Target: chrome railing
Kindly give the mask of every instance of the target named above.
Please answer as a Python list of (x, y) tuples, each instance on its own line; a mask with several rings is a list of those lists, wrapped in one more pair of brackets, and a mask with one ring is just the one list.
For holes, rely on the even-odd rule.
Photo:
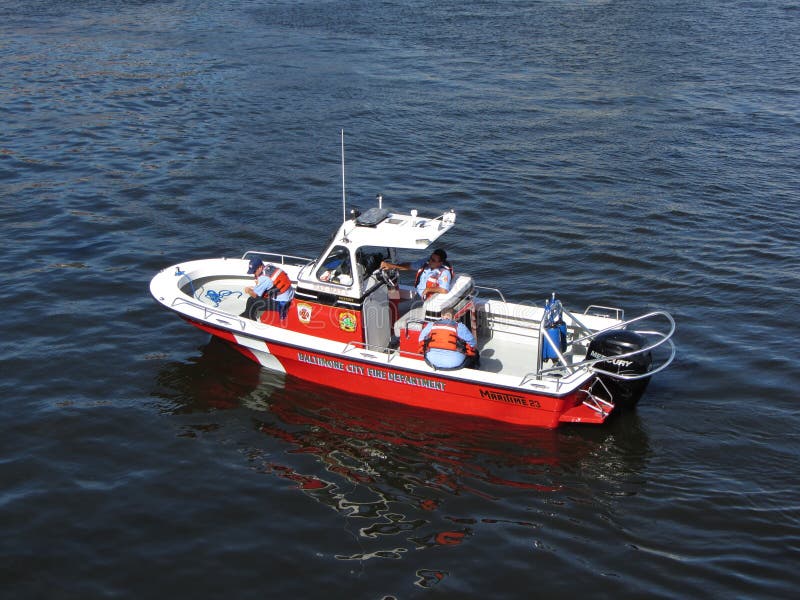
[[(670, 314), (664, 311), (654, 311), (627, 321), (619, 322), (600, 330), (592, 331), (586, 335), (570, 341), (569, 346), (590, 342), (599, 335), (611, 330), (624, 329), (632, 331), (648, 339), (656, 339), (651, 343), (634, 351), (617, 355), (588, 358), (578, 362), (569, 363), (564, 355), (549, 336), (544, 334), (544, 321), (540, 322), (539, 331), (540, 344), (547, 342), (558, 358), (558, 363), (553, 367), (542, 369), (541, 348), (537, 357), (537, 370), (524, 375), (520, 386), (533, 379), (540, 379), (544, 375), (557, 372), (561, 373), (565, 370), (572, 375), (582, 368), (598, 374), (603, 374), (613, 378), (625, 380), (634, 380), (649, 377), (667, 368), (674, 360), (676, 353), (676, 347), (671, 339), (676, 329), (675, 321)], [(599, 363), (624, 359), (644, 354), (664, 345), (668, 348), (669, 354), (659, 365), (642, 374), (623, 374), (605, 370), (596, 366)], [(631, 325), (650, 319), (665, 318), (669, 326), (667, 331), (629, 329)], [(583, 330), (590, 331), (582, 324), (578, 324)]]
[[(506, 303), (506, 300), (501, 290), (497, 288), (490, 287), (477, 285), (473, 285), (475, 290), (483, 290), (495, 292), (499, 297), (503, 303)], [(475, 292), (474, 297), (479, 297), (479, 293)]]
[(255, 250), (248, 250), (243, 254), (242, 259), (245, 259), (252, 255), (256, 255), (263, 258), (268, 257), (267, 262), (276, 263), (279, 261), (282, 265), (287, 264), (297, 266), (303, 266), (313, 261), (314, 259), (285, 254), (266, 252)]
[(377, 359), (379, 354), (387, 356), (387, 363), (391, 363), (393, 359), (399, 356), (413, 357), (418, 359), (421, 354), (401, 350), (398, 348), (392, 348), (383, 346), (367, 344), (363, 342), (355, 341), (347, 342), (341, 353), (346, 354), (358, 350), (362, 350), (365, 352), (373, 352), (378, 355), (366, 354), (362, 352), (362, 356), (366, 358)]
[(238, 316), (234, 316), (227, 312), (215, 309), (204, 304), (200, 304), (179, 297), (175, 297), (170, 305), (173, 308), (179, 305), (188, 305), (195, 309), (199, 309), (203, 311), (203, 319), (210, 321), (212, 316), (215, 317), (214, 321), (219, 324), (231, 327), (237, 326), (243, 331), (246, 326), (246, 320)]

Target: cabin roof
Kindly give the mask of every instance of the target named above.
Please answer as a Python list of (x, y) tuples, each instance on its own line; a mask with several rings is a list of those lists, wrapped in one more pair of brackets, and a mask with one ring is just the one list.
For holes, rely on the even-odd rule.
[(337, 233), (337, 241), (353, 247), (376, 246), (406, 249), (424, 250), (455, 225), (456, 215), (452, 210), (434, 218), (419, 217), (416, 210), (406, 214), (395, 213), (388, 210), (374, 208), (356, 218), (344, 222)]

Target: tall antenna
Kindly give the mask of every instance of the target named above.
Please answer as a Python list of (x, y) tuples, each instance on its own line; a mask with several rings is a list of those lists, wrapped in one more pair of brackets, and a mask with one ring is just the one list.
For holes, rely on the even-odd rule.
[(342, 193), (343, 215), (343, 222), (347, 221), (346, 220), (346, 204), (345, 181), (345, 171), (344, 148), (344, 131), (342, 128), (341, 133), (341, 156), (342, 178)]

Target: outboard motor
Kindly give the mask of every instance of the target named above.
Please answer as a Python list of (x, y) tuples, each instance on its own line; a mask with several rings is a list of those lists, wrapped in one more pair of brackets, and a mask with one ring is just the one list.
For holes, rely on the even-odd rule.
[[(587, 353), (587, 359), (594, 359), (609, 356), (609, 360), (594, 363), (596, 367), (604, 371), (626, 375), (641, 375), (650, 371), (652, 363), (652, 356), (650, 351), (617, 359), (612, 357), (637, 351), (646, 346), (647, 342), (643, 336), (632, 331), (624, 330), (610, 330), (599, 335), (592, 340)], [(599, 377), (611, 393), (613, 402), (618, 409), (629, 409), (634, 407), (644, 392), (650, 380), (650, 376), (639, 379), (629, 380), (617, 378), (601, 373)]]

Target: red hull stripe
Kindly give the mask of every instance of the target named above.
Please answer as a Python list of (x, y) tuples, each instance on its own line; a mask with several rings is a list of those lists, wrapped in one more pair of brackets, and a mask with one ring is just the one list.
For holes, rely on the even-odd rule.
[[(321, 353), (259, 338), (251, 338), (260, 340), (264, 345), (264, 350), (277, 358), (288, 374), (301, 379), (361, 396), (393, 401), (412, 406), (465, 415), (477, 416), (514, 424), (551, 428), (557, 428), (563, 414), (580, 405), (583, 394), (577, 390), (562, 396), (536, 394), (516, 389), (442, 377), (432, 373), (415, 373), (359, 360)], [(233, 333), (207, 324), (189, 320), (191, 324), (232, 344), (245, 356), (260, 363), (256, 354), (238, 343)], [(600, 422), (592, 418), (578, 419), (572, 422)]]
[(239, 344), (231, 332), (213, 327), (203, 323), (187, 318), (186, 320), (191, 324), (204, 331), (231, 343), (235, 349), (247, 358), (258, 363), (260, 362), (257, 356), (249, 349)]
[(476, 416), (517, 424), (554, 428), (559, 425), (560, 415), (577, 403), (577, 392), (563, 397), (544, 396), (514, 390), (510, 392), (501, 388), (439, 377), (434, 374), (421, 374), (388, 368), (384, 365), (376, 365), (272, 344), (270, 349), (290, 375), (354, 394), (385, 399), (413, 406), (460, 414)]

